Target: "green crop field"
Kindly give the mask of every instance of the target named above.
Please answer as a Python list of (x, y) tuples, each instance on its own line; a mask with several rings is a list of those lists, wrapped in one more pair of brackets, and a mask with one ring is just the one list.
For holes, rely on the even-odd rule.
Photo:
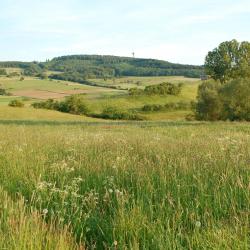
[(0, 249), (250, 249), (249, 227), (250, 191), (249, 186), (250, 128), (247, 123), (149, 122), (121, 122), (79, 121), (75, 124), (69, 121), (50, 123), (40, 118), (32, 121), (7, 119), (0, 121), (0, 198)]

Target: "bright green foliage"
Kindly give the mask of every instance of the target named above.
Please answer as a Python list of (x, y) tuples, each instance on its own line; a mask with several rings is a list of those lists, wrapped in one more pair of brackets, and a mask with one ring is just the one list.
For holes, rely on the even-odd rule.
[(212, 51), (208, 53), (205, 62), (205, 68), (207, 73), (215, 80), (219, 80), (223, 83), (231, 79), (243, 77), (250, 77), (250, 42), (244, 42), (240, 43), (235, 40), (231, 40), (233, 41), (229, 41), (221, 43), (218, 48), (216, 48)]

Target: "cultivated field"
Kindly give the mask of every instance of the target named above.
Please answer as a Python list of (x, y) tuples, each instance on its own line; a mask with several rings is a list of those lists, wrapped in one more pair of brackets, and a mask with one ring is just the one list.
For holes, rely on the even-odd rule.
[[(117, 92), (116, 90), (98, 87), (94, 87), (65, 81), (47, 80), (42, 80), (37, 78), (31, 77), (27, 77), (22, 81), (19, 80), (19, 78), (14, 78), (0, 77), (0, 88), (3, 88), (14, 96), (17, 97), (26, 97), (41, 100), (50, 98), (59, 99), (74, 94), (85, 93), (91, 96), (99, 96), (104, 94), (108, 92), (108, 93)], [(2, 99), (4, 97), (0, 97), (0, 104)]]
[(0, 249), (250, 249), (249, 227), (250, 192), (249, 181), (250, 171), (249, 167), (250, 157), (250, 126), (246, 123), (204, 123), (170, 122), (97, 122), (72, 124), (72, 122), (50, 123), (41, 120), (33, 121), (6, 121), (0, 121), (0, 198)]

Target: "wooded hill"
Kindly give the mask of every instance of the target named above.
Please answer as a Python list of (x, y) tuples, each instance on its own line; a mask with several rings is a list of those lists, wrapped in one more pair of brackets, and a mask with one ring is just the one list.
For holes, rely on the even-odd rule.
[[(65, 74), (60, 74), (60, 78), (79, 78), (83, 79), (94, 78), (104, 78), (126, 76), (173, 76), (200, 77), (204, 69), (200, 66), (176, 64), (161, 60), (151, 59), (146, 59), (112, 56), (90, 55), (72, 55), (70, 56), (65, 56), (59, 57), (43, 62), (0, 62), (0, 68), (11, 67), (23, 68), (25, 75), (33, 75), (40, 74), (46, 70), (63, 72)], [(59, 78), (59, 75), (55, 74), (52, 78)]]

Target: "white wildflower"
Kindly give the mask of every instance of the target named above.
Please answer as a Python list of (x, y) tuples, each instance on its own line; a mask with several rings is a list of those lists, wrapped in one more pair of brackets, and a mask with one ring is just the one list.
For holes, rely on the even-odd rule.
[(195, 224), (196, 227), (199, 228), (201, 227), (201, 222), (200, 221), (196, 221)]
[(46, 208), (47, 209), (43, 209), (43, 211), (42, 211), (45, 216), (48, 212), (48, 209)]

